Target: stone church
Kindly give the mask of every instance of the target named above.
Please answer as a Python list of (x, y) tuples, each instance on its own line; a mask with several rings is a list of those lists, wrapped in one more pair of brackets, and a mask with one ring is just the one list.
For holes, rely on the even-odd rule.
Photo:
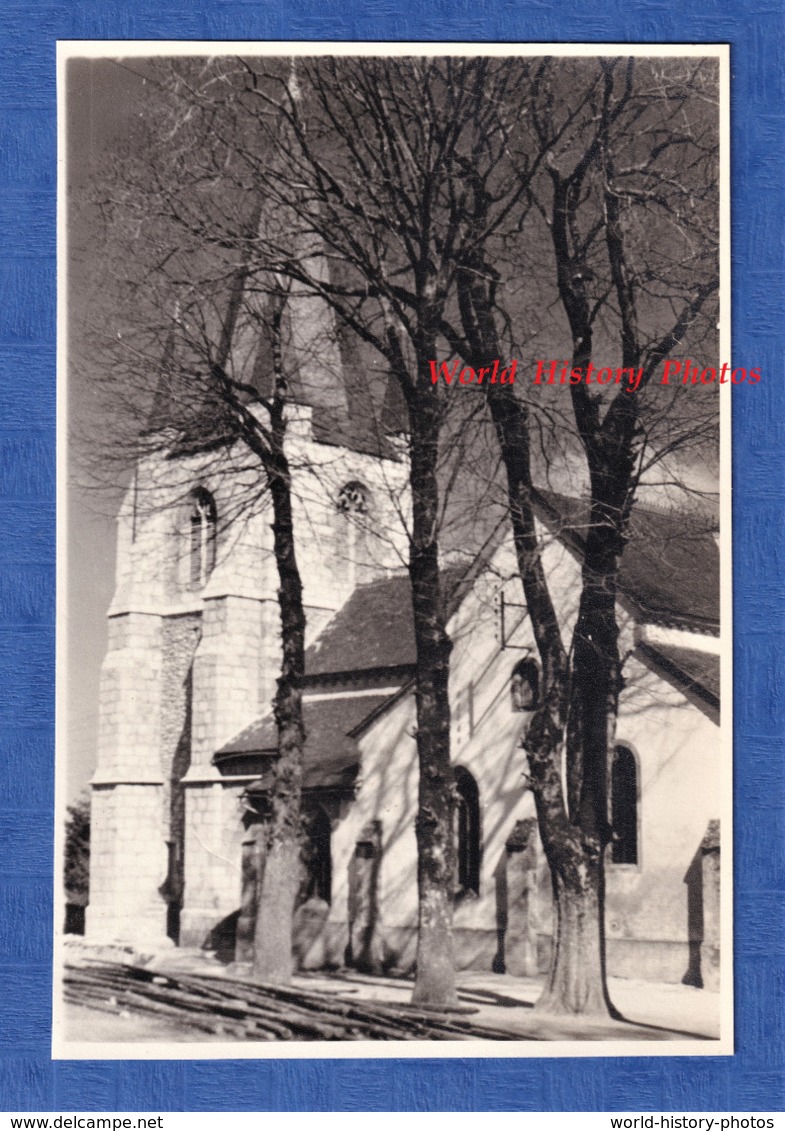
[[(270, 707), (279, 665), (280, 633), (269, 502), (263, 493), (245, 505), (259, 478), (214, 449), (194, 447), (141, 460), (118, 517), (116, 589), (108, 614), (109, 642), (101, 679), (98, 765), (92, 781), (91, 881), (86, 933), (93, 938), (212, 948), (229, 958), (247, 958), (255, 801), (268, 789), (276, 757), (276, 735)], [(408, 970), (414, 961), (417, 912), (415, 821), (417, 790), (414, 690), (415, 654), (406, 561), (407, 447), (393, 410), (374, 428), (355, 408), (337, 342), (329, 365), (299, 376), (288, 431), (297, 538), (308, 625), (303, 873), (296, 917), (297, 960), (304, 967), (351, 965), (367, 970)], [(606, 933), (609, 973), (716, 988), (719, 964), (719, 830), (720, 794), (718, 550), (715, 537), (671, 511), (637, 508), (621, 579), (620, 615), (626, 667), (609, 787), (614, 839), (607, 856)], [(551, 934), (549, 877), (540, 846), (521, 742), (530, 696), (536, 692), (536, 653), (508, 532), (502, 522), (472, 557), (447, 556), (443, 579), (453, 650), (451, 669), (452, 744), (457, 792), (455, 924), (461, 966), (527, 975), (547, 968)], [(567, 640), (576, 612), (586, 506), (579, 500), (542, 492), (536, 501), (547, 572)], [(315, 325), (314, 311), (294, 306), (292, 326)], [(298, 341), (300, 356), (314, 355), (307, 341)]]

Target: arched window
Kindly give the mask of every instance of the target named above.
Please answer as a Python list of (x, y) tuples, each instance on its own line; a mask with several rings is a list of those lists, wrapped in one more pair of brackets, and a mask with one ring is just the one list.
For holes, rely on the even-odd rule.
[(536, 662), (530, 658), (524, 658), (515, 665), (512, 672), (510, 686), (512, 709), (516, 711), (532, 711), (537, 707), (539, 700), (539, 668)]
[(637, 865), (638, 861), (638, 795), (637, 766), (634, 754), (626, 746), (617, 746), (614, 753), (611, 771), (611, 819), (613, 834), (611, 849), (611, 859), (613, 863)]
[(216, 508), (212, 495), (203, 488), (197, 488), (191, 494), (190, 523), (190, 583), (193, 588), (201, 588), (207, 581), (215, 565), (216, 541)]
[(340, 585), (350, 588), (369, 579), (370, 556), (369, 551), (370, 514), (372, 507), (371, 493), (361, 481), (350, 481), (342, 486), (335, 499), (335, 521), (333, 526), (332, 567), (333, 576)]
[(462, 767), (456, 767), (455, 773), (456, 796), (454, 826), (457, 861), (457, 893), (458, 897), (471, 892), (479, 896), (480, 882), (481, 848), (480, 807), (478, 786), (472, 775)]

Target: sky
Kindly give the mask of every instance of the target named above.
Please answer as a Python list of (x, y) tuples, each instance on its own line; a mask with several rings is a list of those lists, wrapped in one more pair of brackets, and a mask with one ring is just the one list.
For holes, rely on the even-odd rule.
[[(97, 696), (100, 667), (106, 648), (106, 611), (111, 599), (114, 579), (116, 515), (120, 492), (99, 491), (89, 486), (80, 421), (90, 417), (89, 389), (73, 369), (68, 385), (68, 414), (71, 439), (68, 452), (68, 606), (67, 735), (68, 753), (67, 793), (69, 802), (81, 793), (94, 767), (97, 732)], [(88, 190), (97, 162), (127, 135), (132, 118), (139, 113), (137, 96), (143, 80), (126, 67), (110, 60), (71, 60), (67, 73), (67, 131), (66, 176), (71, 199), (78, 199)], [(72, 282), (89, 255), (100, 254), (91, 236), (92, 226), (89, 215), (72, 216), (68, 226), (69, 278)], [(78, 285), (69, 288), (69, 338), (72, 344), (86, 313)]]

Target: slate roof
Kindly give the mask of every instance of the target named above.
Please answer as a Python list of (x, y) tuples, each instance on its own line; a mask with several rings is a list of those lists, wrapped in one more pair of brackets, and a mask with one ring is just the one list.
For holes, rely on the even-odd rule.
[[(327, 674), (413, 666), (416, 658), (409, 573), (401, 573), (359, 586), (306, 652), (306, 671), (309, 678)], [(477, 574), (476, 566), (469, 571), (464, 563), (441, 570), (441, 581), (446, 618), (450, 617), (462, 600)]]
[[(341, 696), (315, 700), (304, 698), (303, 711), (306, 739), (304, 754), (304, 789), (347, 789), (352, 786), (358, 765), (358, 751), (352, 734), (368, 715), (379, 709), (390, 698), (389, 693), (379, 695)], [(214, 757), (215, 764), (224, 772), (266, 775), (271, 772), (277, 745), (276, 729), (273, 717), (271, 712), (251, 725), (223, 747)]]
[(695, 694), (704, 702), (716, 710), (720, 708), (720, 659), (718, 655), (670, 645), (645, 643), (639, 646), (640, 651), (683, 690)]
[(306, 652), (306, 671), (308, 676), (357, 670), (397, 667), (414, 664), (415, 646), (408, 574), (401, 574), (359, 586)]
[[(635, 606), (642, 621), (716, 634), (719, 624), (719, 552), (714, 535), (708, 524), (679, 512), (636, 506), (631, 517), (628, 534), (629, 540), (623, 555), (619, 582), (621, 591)], [(563, 540), (581, 551), (588, 528), (588, 501), (538, 491), (539, 508), (545, 520)]]

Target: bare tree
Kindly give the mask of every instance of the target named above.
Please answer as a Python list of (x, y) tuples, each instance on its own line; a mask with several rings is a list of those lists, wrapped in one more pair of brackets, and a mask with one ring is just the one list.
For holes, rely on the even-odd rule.
[[(705, 415), (675, 412), (670, 390), (649, 389), (662, 362), (688, 340), (695, 346), (709, 340), (718, 281), (716, 217), (717, 148), (712, 76), (701, 62), (636, 66), (634, 61), (602, 60), (569, 75), (546, 59), (534, 71), (529, 104), (534, 136), (527, 139), (544, 158), (544, 170), (529, 197), (549, 231), (558, 298), (566, 316), (571, 345), (567, 367), (573, 424), (585, 458), (589, 500), (583, 536), (582, 584), (578, 617), (568, 648), (545, 574), (536, 520), (537, 493), (533, 479), (530, 406), (508, 386), (486, 385), (487, 401), (506, 471), (510, 512), (521, 579), (542, 668), (539, 701), (524, 737), (542, 842), (551, 871), (555, 910), (554, 943), (550, 975), (537, 1007), (548, 1012), (607, 1013), (603, 919), (603, 859), (610, 838), (608, 762), (623, 681), (616, 607), (620, 566), (641, 472), (681, 446), (705, 440), (716, 418), (716, 400)], [(475, 241), (460, 274), (461, 331), (448, 330), (453, 346), (477, 369), (500, 355), (511, 313), (489, 239), (500, 207), (482, 171), (475, 171), (470, 208)], [(629, 376), (610, 389), (586, 384), (598, 335)], [(566, 797), (561, 779), (566, 757)]]
[(415, 1000), (438, 1005), (454, 1000), (452, 921), (455, 865), (453, 831), (454, 779), (450, 760), (448, 679), (451, 644), (446, 631), (446, 605), (439, 569), (441, 496), (445, 484), (439, 473), (440, 444), (447, 408), (456, 400), (434, 378), (434, 369), (455, 304), (462, 266), (472, 254), (476, 234), (468, 222), (467, 202), (475, 164), (506, 202), (494, 228), (521, 212), (537, 161), (510, 168), (498, 146), (498, 106), (511, 115), (519, 107), (528, 86), (528, 66), (479, 58), (397, 60), (305, 60), (297, 65), (297, 95), (249, 64), (246, 88), (249, 108), (264, 123), (276, 110), (287, 121), (288, 160), (269, 166), (266, 145), (248, 152), (247, 159), (268, 200), (290, 219), (289, 227), (319, 239), (334, 263), (331, 278), (316, 277), (288, 254), (286, 245), (268, 239), (262, 252), (282, 274), (325, 298), (345, 325), (385, 359), (402, 392), (408, 410), (412, 512), (409, 564), (417, 655), (417, 741), (419, 766), (418, 857), (419, 919)]
[[(99, 476), (105, 479), (131, 463), (204, 453), (211, 472), (235, 477), (232, 508), (222, 519), (228, 527), (244, 522), (261, 507), (271, 507), (281, 629), (281, 665), (273, 706), (278, 738), (274, 780), (259, 815), (264, 828), (254, 941), (253, 976), (268, 982), (288, 982), (292, 968), (292, 916), (300, 879), (302, 768), (305, 737), (302, 708), (306, 624), (293, 513), (292, 468), (286, 451), (290, 398), (285, 326), (289, 287), (268, 273), (262, 287), (257, 257), (253, 292), (248, 287), (250, 268), (241, 251), (258, 233), (261, 213), (256, 196), (214, 196), (212, 238), (204, 238), (210, 221), (204, 188), (211, 163), (227, 159), (219, 140), (205, 135), (170, 82), (167, 92), (159, 82), (155, 121), (122, 163), (115, 162), (94, 192), (90, 207), (102, 211), (113, 255), (103, 265), (98, 286), (111, 290), (115, 322), (124, 327), (116, 333), (94, 328), (89, 338), (103, 364), (100, 386), (108, 428), (96, 450)], [(254, 379), (263, 353), (266, 366), (262, 381)], [(160, 505), (160, 494), (154, 487), (147, 505)], [(186, 160), (188, 151), (201, 153), (202, 162)], [(193, 215), (198, 215), (200, 231), (194, 232)]]
[[(453, 801), (454, 782), (449, 749), (450, 712), (448, 694), (450, 642), (445, 626), (445, 603), (440, 573), (438, 536), (440, 512), (439, 440), (446, 407), (443, 393), (431, 380), (430, 361), (436, 356), (439, 328), (451, 286), (450, 247), (443, 244), (443, 222), (465, 118), (464, 101), (478, 95), (478, 76), (467, 67), (454, 85), (445, 80), (442, 68), (427, 60), (392, 70), (385, 62), (304, 61), (298, 75), (302, 97), (290, 97), (291, 85), (278, 99), (251, 73), (248, 90), (266, 108), (277, 105), (294, 140), (287, 164), (273, 170), (257, 160), (256, 171), (268, 197), (291, 214), (297, 227), (321, 240), (337, 264), (333, 279), (315, 279), (277, 243), (264, 248), (281, 272), (319, 293), (333, 306), (342, 322), (384, 357), (404, 396), (409, 422), (412, 517), (409, 562), (416, 647), (416, 688), (419, 800), (417, 821), (419, 912), (415, 1001), (448, 1005), (455, 997), (452, 925), (454, 880)], [(459, 95), (452, 112), (438, 115), (449, 93)], [(432, 112), (420, 114), (423, 98)], [(293, 184), (306, 186), (293, 196)]]

